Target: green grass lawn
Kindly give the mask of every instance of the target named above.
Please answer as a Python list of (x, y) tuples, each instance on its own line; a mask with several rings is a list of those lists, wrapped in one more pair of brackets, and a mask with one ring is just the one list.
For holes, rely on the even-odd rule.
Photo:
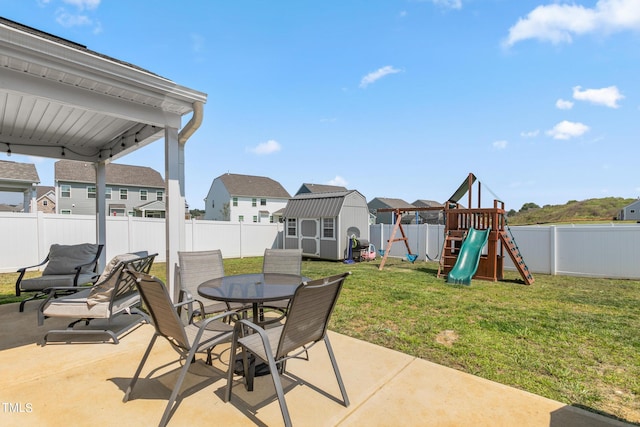
[[(506, 281), (494, 283), (474, 280), (471, 286), (449, 285), (436, 277), (437, 263), (412, 263), (390, 258), (382, 272), (378, 270), (379, 262), (351, 264), (310, 260), (303, 261), (303, 275), (316, 278), (345, 271), (353, 273), (347, 280), (329, 327), (334, 331), (550, 398), (635, 423), (640, 423), (640, 281), (535, 275), (536, 282), (530, 286), (519, 284), (517, 272), (505, 272)], [(230, 274), (261, 271), (262, 258), (225, 259), (225, 273)], [(14, 285), (17, 274), (0, 274), (0, 303), (15, 302)], [(164, 264), (156, 264), (151, 272), (164, 279)]]

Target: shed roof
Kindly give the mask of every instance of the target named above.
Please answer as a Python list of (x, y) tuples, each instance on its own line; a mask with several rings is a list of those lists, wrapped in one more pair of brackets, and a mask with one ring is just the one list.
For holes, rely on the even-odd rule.
[(290, 195), (279, 182), (267, 177), (266, 177), (226, 173), (218, 177), (222, 182), (231, 196), (252, 196), (261, 197), (284, 198), (290, 198)]
[[(148, 187), (159, 188), (164, 188), (164, 181), (160, 173), (149, 167), (125, 165), (110, 163), (105, 166), (106, 184), (111, 185), (122, 185)], [(55, 180), (67, 182), (96, 183), (96, 170), (92, 163), (78, 161), (60, 160), (55, 163)]]
[(320, 193), (306, 193), (300, 194), (289, 200), (284, 210), (283, 216), (287, 218), (306, 218), (329, 217), (337, 217), (341, 210), (346, 197), (354, 193), (361, 194), (354, 190)]

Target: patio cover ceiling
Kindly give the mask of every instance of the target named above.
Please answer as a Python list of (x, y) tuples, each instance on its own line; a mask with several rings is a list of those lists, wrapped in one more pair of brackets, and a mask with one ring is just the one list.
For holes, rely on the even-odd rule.
[(194, 102), (206, 102), (206, 94), (179, 85), (167, 79), (128, 63), (114, 59), (90, 50), (79, 44), (0, 18), (0, 151), (53, 158), (95, 162), (113, 160), (162, 137), (166, 126), (180, 129), (182, 116), (192, 112)]

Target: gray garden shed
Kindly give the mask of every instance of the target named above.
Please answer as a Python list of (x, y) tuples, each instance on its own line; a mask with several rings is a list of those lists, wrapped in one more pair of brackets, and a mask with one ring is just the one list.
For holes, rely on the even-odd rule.
[(302, 249), (303, 256), (332, 260), (342, 260), (348, 257), (348, 246), (351, 236), (355, 236), (359, 240), (369, 242), (369, 214), (366, 199), (362, 194), (355, 190), (333, 192), (300, 194), (289, 200), (283, 212), (285, 227), (284, 248), (289, 249)]

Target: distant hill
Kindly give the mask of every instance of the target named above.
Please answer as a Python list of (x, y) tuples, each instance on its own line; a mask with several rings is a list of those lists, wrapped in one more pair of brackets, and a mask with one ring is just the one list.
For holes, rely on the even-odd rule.
[(539, 207), (533, 203), (526, 203), (519, 212), (509, 211), (508, 216), (508, 223), (511, 225), (521, 225), (555, 223), (564, 223), (594, 221), (610, 221), (615, 219), (622, 208), (638, 199), (626, 198), (607, 197), (609, 198), (590, 199), (581, 201), (570, 201), (563, 205), (547, 205), (543, 207)]

